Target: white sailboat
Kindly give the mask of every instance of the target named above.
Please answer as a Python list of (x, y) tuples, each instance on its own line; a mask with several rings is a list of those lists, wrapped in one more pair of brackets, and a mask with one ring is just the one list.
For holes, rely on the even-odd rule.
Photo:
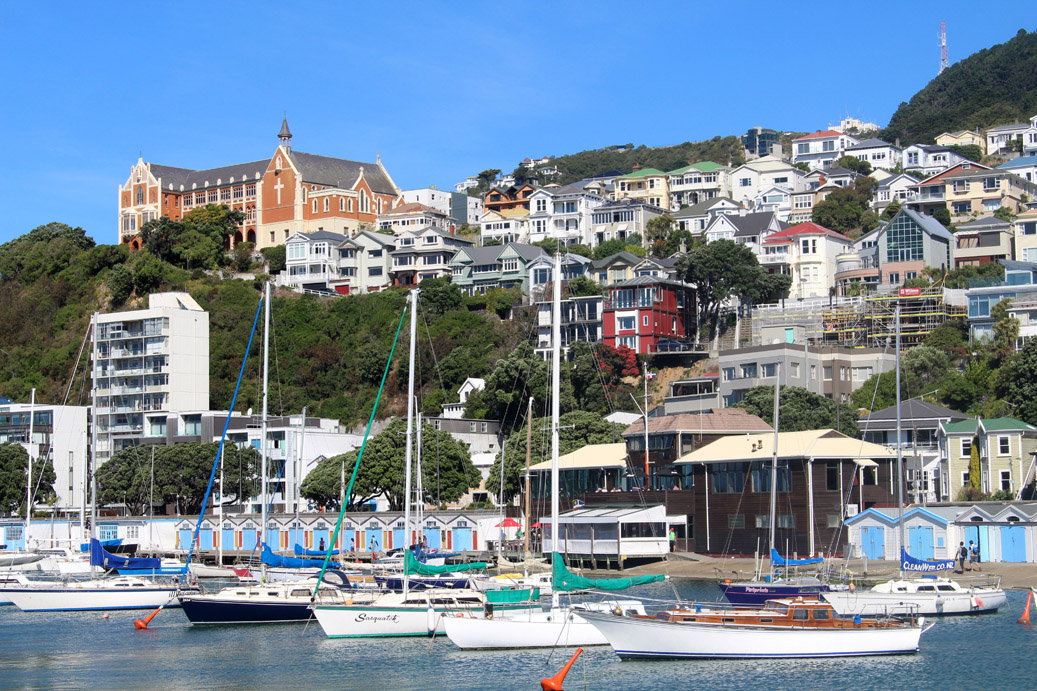
[[(424, 636), (431, 632), (440, 613), (448, 609), (469, 611), (483, 608), (483, 599), (478, 593), (462, 590), (426, 590), (411, 592), (409, 586), (409, 570), (405, 568), (402, 592), (359, 592), (344, 603), (329, 603), (319, 600), (313, 606), (314, 615), (329, 638)], [(413, 448), (415, 364), (418, 289), (413, 289), (410, 294), (411, 309), (407, 423), (405, 457), (405, 542), (410, 543), (410, 494), (412, 479), (411, 465)]]
[(929, 616), (940, 615), (989, 613), (997, 611), (1007, 600), (1005, 592), (998, 583), (992, 586), (962, 585), (948, 578), (909, 577), (904, 574), (909, 571), (931, 571), (953, 569), (954, 559), (936, 563), (927, 563), (910, 557), (906, 551), (904, 518), (901, 414), (900, 367), (901, 344), (900, 339), (900, 305), (896, 312), (896, 369), (898, 530), (900, 549), (900, 577), (879, 584), (869, 589), (833, 591), (821, 593), (840, 615), (882, 615), (910, 613)]
[(558, 591), (566, 588), (558, 579), (564, 568), (557, 547), (559, 519), (559, 424), (560, 410), (559, 395), (560, 373), (560, 306), (561, 284), (560, 258), (556, 256), (553, 277), (552, 345), (551, 453), (552, 457), (552, 582), (553, 586), (551, 607), (476, 618), (450, 613), (443, 616), (441, 625), (449, 639), (462, 649), (513, 648), (604, 645), (608, 642), (604, 635), (581, 615), (589, 611), (611, 611), (616, 609), (644, 613), (641, 601), (609, 599), (598, 602), (564, 606), (560, 603)]

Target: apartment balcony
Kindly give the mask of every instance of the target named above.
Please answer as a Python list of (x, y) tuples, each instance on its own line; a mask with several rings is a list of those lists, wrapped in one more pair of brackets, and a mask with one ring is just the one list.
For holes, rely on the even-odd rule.
[(785, 252), (780, 252), (782, 253), (765, 254), (760, 257), (760, 263), (764, 265), (785, 264), (789, 263), (789, 253)]

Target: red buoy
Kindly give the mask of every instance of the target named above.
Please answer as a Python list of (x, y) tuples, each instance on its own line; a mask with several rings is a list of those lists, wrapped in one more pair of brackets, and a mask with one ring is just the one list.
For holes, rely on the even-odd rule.
[(541, 688), (545, 691), (563, 691), (563, 683), (566, 676), (579, 655), (583, 652), (582, 648), (578, 648), (571, 658), (563, 667), (558, 674), (550, 678), (541, 679)]
[(1033, 589), (1028, 593), (1028, 598), (1022, 615), (1017, 621), (1017, 623), (1028, 625), (1032, 624), (1031, 623), (1030, 618), (1030, 609), (1031, 603), (1033, 599)]
[(153, 612), (142, 620), (138, 619), (134, 621), (134, 626), (136, 630), (143, 630), (148, 628), (148, 625), (152, 620), (164, 607), (164, 605), (161, 605)]

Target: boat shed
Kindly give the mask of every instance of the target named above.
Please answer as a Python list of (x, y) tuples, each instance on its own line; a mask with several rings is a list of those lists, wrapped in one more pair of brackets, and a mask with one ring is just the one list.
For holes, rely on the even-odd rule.
[(961, 540), (967, 545), (970, 540), (979, 544), (981, 562), (990, 561), (1013, 562), (1037, 562), (1037, 503), (1013, 503), (1007, 504), (987, 502), (969, 508), (956, 517), (955, 524)]
[[(916, 558), (926, 560), (954, 558), (955, 532), (952, 523), (956, 515), (961, 511), (960, 507), (917, 507), (905, 509), (904, 522), (908, 554)], [(900, 544), (896, 507), (872, 507), (846, 520), (849, 544), (854, 556), (871, 560), (883, 560), (898, 561)]]
[(665, 506), (657, 505), (648, 507), (596, 508), (584, 508), (571, 511), (559, 516), (560, 537), (556, 546), (553, 542), (553, 534), (550, 517), (542, 518), (544, 552), (560, 552), (569, 560), (577, 558), (601, 559), (607, 561), (614, 560), (621, 564), (628, 559), (658, 559), (669, 553), (668, 524), (672, 521), (683, 524), (685, 516), (667, 516)]

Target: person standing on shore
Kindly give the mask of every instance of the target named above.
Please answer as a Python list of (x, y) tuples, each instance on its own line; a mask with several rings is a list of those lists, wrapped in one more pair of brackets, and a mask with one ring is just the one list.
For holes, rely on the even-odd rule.
[(674, 552), (676, 543), (676, 535), (674, 529), (671, 527), (668, 534), (669, 548), (669, 552)]
[(960, 570), (962, 574), (965, 572), (965, 567), (966, 561), (968, 557), (968, 549), (965, 545), (963, 541), (961, 541), (959, 546), (958, 553), (958, 558)]
[(981, 570), (979, 563), (980, 561), (979, 549), (977, 544), (975, 544), (970, 539), (969, 548), (969, 554), (970, 570)]

